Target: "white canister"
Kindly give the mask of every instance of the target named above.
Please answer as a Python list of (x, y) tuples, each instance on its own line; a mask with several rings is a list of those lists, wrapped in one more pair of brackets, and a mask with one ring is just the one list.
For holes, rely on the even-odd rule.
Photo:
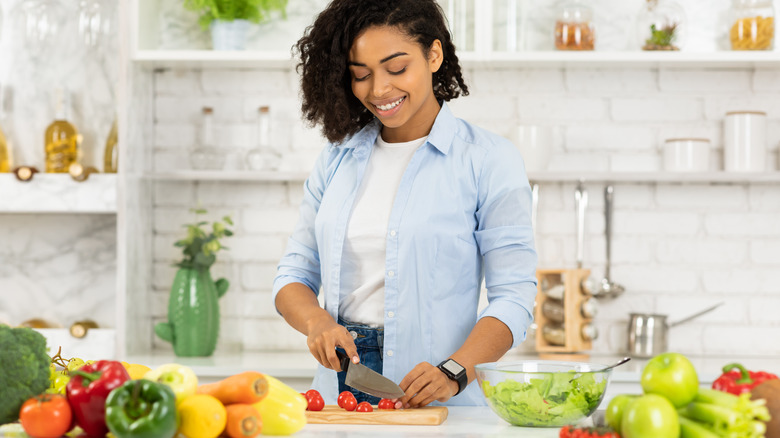
[(709, 163), (710, 143), (709, 139), (703, 138), (672, 138), (665, 141), (663, 153), (664, 170), (672, 172), (705, 172), (709, 170)]
[(767, 141), (767, 117), (765, 112), (753, 111), (735, 111), (726, 113), (724, 125), (724, 167), (726, 171), (739, 172), (762, 172), (766, 170)]
[(515, 127), (511, 139), (520, 150), (527, 172), (543, 171), (547, 169), (552, 153), (553, 143), (553, 128), (548, 126), (524, 125)]

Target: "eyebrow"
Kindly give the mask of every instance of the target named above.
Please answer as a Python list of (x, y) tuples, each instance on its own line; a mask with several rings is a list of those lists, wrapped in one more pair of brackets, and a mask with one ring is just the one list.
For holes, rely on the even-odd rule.
[[(408, 53), (404, 52), (397, 52), (380, 60), (380, 64), (383, 63), (400, 56), (408, 55)], [(348, 61), (348, 65), (363, 67), (367, 66), (364, 64), (351, 61)]]

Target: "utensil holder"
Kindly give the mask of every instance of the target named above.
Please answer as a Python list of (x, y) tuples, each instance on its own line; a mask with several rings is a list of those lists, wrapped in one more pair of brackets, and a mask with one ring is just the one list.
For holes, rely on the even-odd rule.
[[(534, 314), (537, 325), (535, 337), (536, 343), (536, 351), (542, 353), (570, 353), (586, 351), (592, 349), (592, 341), (584, 339), (581, 334), (581, 330), (584, 325), (592, 323), (593, 318), (587, 318), (581, 313), (582, 304), (591, 297), (581, 289), (582, 280), (589, 278), (590, 270), (586, 269), (539, 269), (536, 273), (538, 285)], [(562, 301), (564, 317), (562, 325), (564, 329), (564, 340), (563, 345), (553, 345), (543, 337), (544, 327), (550, 325), (560, 325), (555, 321), (549, 319), (542, 313), (542, 306), (546, 300), (555, 300), (544, 291), (562, 284), (564, 288), (564, 292)]]

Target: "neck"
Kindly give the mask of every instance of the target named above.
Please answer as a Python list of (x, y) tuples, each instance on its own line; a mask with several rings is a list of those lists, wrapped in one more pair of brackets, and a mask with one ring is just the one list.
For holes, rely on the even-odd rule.
[(411, 119), (404, 125), (396, 128), (383, 127), (381, 135), (384, 140), (389, 143), (398, 143), (410, 141), (427, 136), (429, 134), (441, 108), (433, 93), (427, 100), (424, 106), (420, 108), (416, 116)]

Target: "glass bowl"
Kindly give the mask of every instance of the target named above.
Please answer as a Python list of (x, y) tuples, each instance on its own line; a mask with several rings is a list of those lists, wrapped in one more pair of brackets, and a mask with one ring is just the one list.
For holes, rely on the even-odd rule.
[(611, 370), (601, 371), (608, 366), (594, 363), (534, 360), (515, 362), (494, 362), (475, 365), (477, 379), (488, 404), (497, 415), (512, 425), (528, 427), (557, 427), (576, 423), (592, 414), (598, 407), (605, 393)]

